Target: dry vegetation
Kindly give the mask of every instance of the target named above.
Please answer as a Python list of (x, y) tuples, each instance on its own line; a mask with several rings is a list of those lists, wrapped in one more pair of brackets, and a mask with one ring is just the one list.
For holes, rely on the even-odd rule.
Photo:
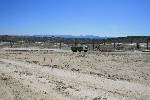
[(73, 53), (69, 51), (54, 50), (24, 51), (7, 50), (1, 49), (0, 52), (0, 99), (3, 100), (64, 100), (123, 100), (150, 100), (150, 53), (146, 52), (138, 52), (140, 51), (132, 52), (91, 52), (83, 53), (85, 52), (77, 53)]

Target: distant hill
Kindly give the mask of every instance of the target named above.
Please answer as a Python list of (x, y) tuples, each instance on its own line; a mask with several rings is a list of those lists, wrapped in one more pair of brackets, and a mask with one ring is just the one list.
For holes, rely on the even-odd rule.
[(58, 42), (63, 41), (65, 43), (74, 43), (75, 41), (83, 43), (93, 43), (93, 38), (94, 40), (94, 42), (97, 43), (105, 42), (110, 43), (116, 42), (129, 43), (133, 43), (131, 42), (135, 43), (138, 42), (140, 43), (150, 41), (150, 36), (135, 36), (119, 37), (102, 37), (91, 35), (83, 35), (85, 36), (81, 35), (80, 36), (64, 35), (42, 35), (26, 36), (19, 36), (15, 35), (17, 36), (4, 35), (0, 35), (0, 43), (1, 41), (5, 42), (9, 42), (11, 41), (15, 42), (19, 41), (34, 42)]
[(121, 42), (127, 43), (136, 42), (140, 42), (138, 43), (143, 42), (145, 42), (150, 41), (150, 36), (128, 36), (126, 37), (121, 37), (111, 38), (107, 38), (106, 41), (109, 42), (114, 42), (112, 41)]

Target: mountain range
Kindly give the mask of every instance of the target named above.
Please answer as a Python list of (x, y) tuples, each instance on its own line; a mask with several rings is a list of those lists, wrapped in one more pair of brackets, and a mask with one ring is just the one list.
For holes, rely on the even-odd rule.
[(33, 36), (40, 37), (56, 37), (69, 38), (82, 38), (95, 39), (107, 39), (109, 37), (101, 37), (93, 35), (81, 35), (77, 36), (71, 35), (35, 35)]

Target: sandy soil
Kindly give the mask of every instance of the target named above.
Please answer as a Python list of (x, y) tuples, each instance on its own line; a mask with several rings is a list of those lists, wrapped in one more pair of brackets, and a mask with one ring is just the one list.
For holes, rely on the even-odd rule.
[(106, 53), (96, 52), (78, 53), (74, 53), (70, 52), (46, 50), (32, 51), (8, 51), (1, 49), (0, 52), (0, 100), (150, 100), (150, 53), (134, 52), (118, 52)]

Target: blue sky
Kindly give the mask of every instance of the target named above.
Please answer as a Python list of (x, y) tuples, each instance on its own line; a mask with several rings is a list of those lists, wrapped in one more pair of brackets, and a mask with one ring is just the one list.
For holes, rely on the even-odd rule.
[(29, 35), (34, 35), (38, 34), (47, 35), (55, 35), (53, 34), (62, 35), (87, 35), (92, 34), (90, 35), (107, 36), (116, 36), (139, 35), (146, 35), (150, 36), (150, 0), (0, 0), (0, 34), (6, 34)]

